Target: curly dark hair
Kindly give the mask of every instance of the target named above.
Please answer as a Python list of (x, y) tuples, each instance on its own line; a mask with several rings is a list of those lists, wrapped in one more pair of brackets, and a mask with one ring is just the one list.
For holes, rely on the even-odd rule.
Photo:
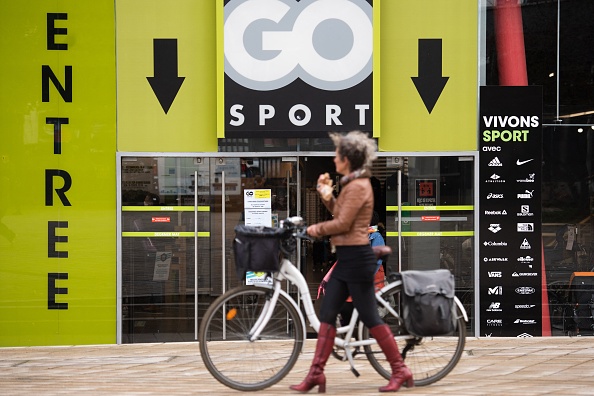
[(351, 171), (353, 171), (364, 168), (370, 168), (373, 161), (376, 157), (377, 145), (374, 139), (370, 138), (364, 133), (360, 131), (351, 131), (345, 135), (338, 133), (330, 133), (330, 138), (332, 139), (340, 157), (343, 158), (345, 157), (350, 161)]

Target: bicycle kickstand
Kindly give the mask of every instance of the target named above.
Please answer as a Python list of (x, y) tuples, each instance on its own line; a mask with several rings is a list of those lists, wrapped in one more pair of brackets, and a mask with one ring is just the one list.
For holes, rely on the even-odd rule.
[(360, 375), (360, 374), (356, 369), (354, 363), (353, 355), (351, 351), (351, 348), (348, 347), (348, 344), (346, 344), (344, 349), (347, 360), (348, 360), (351, 367), (351, 372), (357, 377), (361, 376)]

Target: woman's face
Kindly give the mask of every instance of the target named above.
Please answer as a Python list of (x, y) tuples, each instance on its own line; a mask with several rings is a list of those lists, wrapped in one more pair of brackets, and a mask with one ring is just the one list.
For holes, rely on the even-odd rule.
[(336, 172), (342, 175), (346, 175), (350, 173), (350, 164), (347, 158), (346, 157), (342, 158), (341, 158), (339, 154), (338, 149), (337, 150), (336, 148), (334, 161), (336, 169)]

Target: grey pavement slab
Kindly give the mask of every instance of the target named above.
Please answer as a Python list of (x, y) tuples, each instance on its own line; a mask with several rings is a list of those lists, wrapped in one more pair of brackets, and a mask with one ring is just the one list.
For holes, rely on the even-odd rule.
[[(202, 363), (197, 343), (155, 343), (151, 344), (0, 348), (0, 395), (221, 395), (242, 393), (226, 388), (213, 379)], [(463, 356), (454, 371), (445, 378), (433, 385), (400, 390), (399, 394), (422, 395), (594, 395), (594, 338), (582, 337), (520, 338), (468, 338)], [(352, 375), (348, 364), (331, 358), (326, 369), (328, 395), (377, 395), (379, 386), (385, 385), (386, 381), (376, 373), (362, 355), (355, 360), (361, 376), (357, 378)], [(263, 395), (296, 394), (287, 387), (300, 382), (306, 373), (313, 355), (315, 340), (308, 340), (302, 355), (291, 373), (279, 384), (254, 394)]]

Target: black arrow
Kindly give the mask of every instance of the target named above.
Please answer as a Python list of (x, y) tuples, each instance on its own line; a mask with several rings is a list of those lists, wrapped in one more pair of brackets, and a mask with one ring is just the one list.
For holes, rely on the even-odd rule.
[(154, 46), (154, 77), (146, 77), (163, 109), (166, 114), (171, 106), (185, 78), (186, 77), (178, 77), (177, 40), (178, 39), (154, 39), (153, 48)]
[(449, 77), (442, 77), (442, 39), (419, 39), (418, 44), (418, 77), (411, 77), (429, 113), (431, 113), (445, 86)]

